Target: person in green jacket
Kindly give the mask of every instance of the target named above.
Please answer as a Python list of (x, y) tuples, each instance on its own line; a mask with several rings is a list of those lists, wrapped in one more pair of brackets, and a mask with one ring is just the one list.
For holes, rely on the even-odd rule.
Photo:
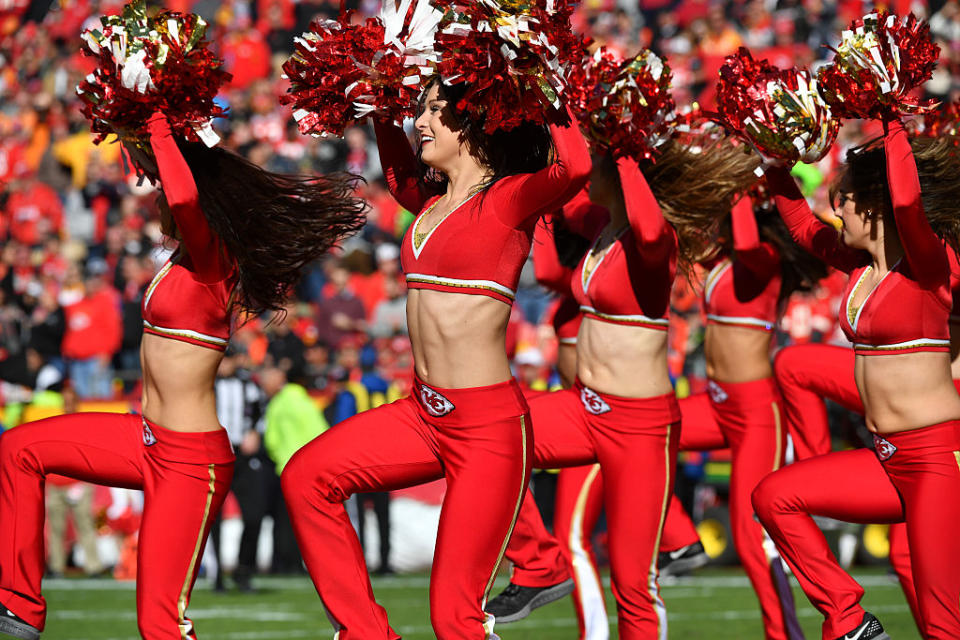
[(260, 384), (270, 399), (265, 412), (265, 422), (264, 445), (268, 454), (275, 464), (278, 476), (288, 461), (298, 449), (328, 429), (329, 426), (321, 411), (302, 385), (288, 379), (286, 372), (277, 368), (271, 368), (263, 371)]

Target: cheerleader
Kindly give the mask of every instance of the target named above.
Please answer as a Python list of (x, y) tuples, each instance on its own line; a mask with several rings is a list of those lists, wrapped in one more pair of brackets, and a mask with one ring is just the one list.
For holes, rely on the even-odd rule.
[(766, 178), (794, 238), (804, 247), (851, 276), (841, 304), (840, 326), (854, 345), (854, 374), (868, 429), (874, 433), (875, 452), (865, 449), (832, 453), (801, 461), (767, 477), (752, 494), (758, 517), (794, 571), (809, 599), (824, 615), (823, 638), (888, 638), (879, 622), (858, 604), (864, 590), (837, 564), (811, 514), (855, 522), (906, 522), (919, 611), (928, 639), (960, 637), (960, 554), (949, 535), (960, 520), (960, 505), (942, 498), (960, 490), (960, 398), (952, 382), (949, 333), (951, 299), (949, 258), (941, 237), (955, 244), (958, 162), (949, 139), (909, 140), (899, 120), (884, 120), (884, 146), (871, 144), (850, 152), (832, 197), (843, 224), (841, 245), (833, 231), (814, 218), (785, 169), (769, 169)]
[[(402, 240), (401, 259), (408, 287), (407, 314), (416, 374), (412, 396), (358, 415), (310, 442), (293, 457), (282, 473), (283, 489), (306, 566), (341, 640), (400, 638), (389, 624), (385, 610), (375, 603), (361, 548), (342, 503), (352, 494), (388, 490), (446, 478), (447, 488), (441, 513), (430, 587), (431, 619), (436, 636), (445, 640), (493, 638), (493, 621), (482, 610), (514, 524), (532, 461), (531, 421), (527, 403), (511, 373), (505, 347), (505, 331), (520, 271), (529, 253), (537, 217), (567, 202), (584, 184), (590, 168), (587, 146), (576, 125), (526, 126), (485, 134), (480, 124), (456, 108), (466, 88), (433, 83), (425, 93), (422, 112), (415, 124), (420, 144), (418, 159), (400, 128), (381, 122), (375, 125), (381, 158), (391, 193), (408, 210), (420, 212)], [(556, 152), (553, 164), (547, 162), (551, 139)]]
[(228, 342), (233, 314), (283, 308), (285, 293), (298, 281), (302, 266), (324, 254), (339, 238), (360, 228), (364, 219), (362, 202), (353, 196), (351, 181), (341, 178), (297, 178), (268, 173), (229, 151), (175, 140), (165, 116), (155, 112), (148, 125), (152, 158), (141, 156), (141, 166), (156, 163), (151, 173), (159, 176), (161, 221), (165, 234), (180, 241), (178, 249), (148, 287), (143, 302), (144, 334), (141, 349), (143, 369), (142, 415), (87, 413), (56, 417), (16, 427), (0, 438), (0, 623), (0, 633), (26, 640), (37, 639), (45, 623), (46, 604), (40, 590), (44, 567), (44, 481), (49, 473), (93, 483), (143, 490), (145, 495), (138, 549), (137, 598), (138, 625), (141, 636), (149, 640), (195, 639), (197, 634), (186, 612), (207, 534), (229, 489), (235, 459), (231, 445), (217, 418), (214, 385), (217, 368)]
[[(590, 197), (610, 212), (583, 227), (593, 232), (594, 244), (574, 273), (573, 290), (584, 315), (577, 342), (578, 376), (573, 388), (533, 399), (530, 406), (535, 428), (535, 465), (547, 468), (599, 463), (603, 471), (603, 494), (608, 524), (613, 587), (618, 606), (619, 638), (666, 637), (666, 614), (657, 583), (657, 560), (660, 532), (670, 497), (679, 435), (679, 408), (669, 380), (666, 361), (669, 300), (679, 260), (687, 266), (702, 255), (710, 231), (674, 212), (697, 211), (713, 220), (727, 206), (735, 188), (751, 171), (739, 150), (719, 147), (699, 155), (675, 142), (668, 142), (654, 163), (644, 163), (656, 198), (635, 159), (600, 156), (595, 162)], [(676, 226), (666, 220), (660, 204), (665, 203)], [(527, 510), (523, 517), (540, 517)]]

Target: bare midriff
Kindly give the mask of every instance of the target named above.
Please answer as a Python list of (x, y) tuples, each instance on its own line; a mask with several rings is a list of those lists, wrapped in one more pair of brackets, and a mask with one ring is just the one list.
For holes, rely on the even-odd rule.
[(142, 413), (145, 418), (171, 430), (185, 432), (198, 432), (213, 431), (222, 428), (217, 419), (214, 385), (217, 369), (224, 354), (220, 351), (144, 332), (140, 351), (143, 376)]
[(596, 391), (622, 397), (637, 398), (648, 398), (670, 393), (672, 389), (667, 370), (667, 331), (651, 328), (617, 324), (586, 317), (580, 327), (577, 344), (577, 374), (583, 384)]
[(705, 341), (706, 371), (709, 378), (718, 382), (734, 383), (749, 382), (773, 376), (770, 355), (773, 332), (744, 327), (709, 324), (706, 328)]

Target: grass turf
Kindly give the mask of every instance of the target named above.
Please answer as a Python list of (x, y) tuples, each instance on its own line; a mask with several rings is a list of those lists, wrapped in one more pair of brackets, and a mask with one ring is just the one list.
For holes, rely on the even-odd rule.
[[(259, 590), (254, 594), (213, 593), (203, 580), (197, 582), (188, 612), (202, 640), (263, 640), (308, 639), (329, 640), (333, 633), (311, 583), (305, 578), (262, 577), (254, 581)], [(739, 569), (708, 569), (661, 587), (668, 610), (670, 637), (680, 639), (742, 640), (763, 637), (758, 606), (746, 577)], [(135, 640), (137, 636), (133, 584), (106, 580), (64, 579), (46, 581), (44, 586), (49, 612), (43, 640)], [(426, 575), (373, 578), (374, 589), (380, 603), (388, 610), (393, 627), (407, 640), (434, 638), (429, 622)], [(865, 588), (864, 606), (877, 615), (893, 638), (904, 640), (919, 638), (900, 588), (881, 570), (861, 570), (854, 574)], [(509, 625), (497, 625), (496, 632), (505, 640), (560, 640), (577, 638), (576, 618), (569, 598), (536, 610), (529, 618)], [(793, 582), (799, 618), (808, 639), (819, 639), (821, 618)], [(611, 638), (615, 638), (615, 606), (607, 588), (607, 601), (611, 624)], [(494, 596), (507, 584), (502, 575), (494, 589)]]

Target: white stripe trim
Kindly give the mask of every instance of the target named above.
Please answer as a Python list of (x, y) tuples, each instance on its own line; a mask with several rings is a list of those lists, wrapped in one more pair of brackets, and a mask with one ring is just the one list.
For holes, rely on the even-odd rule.
[(713, 267), (706, 277), (706, 286), (704, 292), (704, 299), (705, 303), (709, 304), (713, 292), (724, 272), (733, 265), (732, 261), (728, 258), (722, 261)]
[(570, 551), (572, 568), (577, 587), (575, 594), (578, 598), (578, 603), (584, 627), (584, 640), (609, 640), (609, 624), (605, 607), (603, 588), (592, 562), (588, 551), (584, 546), (584, 515), (591, 488), (600, 471), (600, 464), (594, 464), (584, 479), (578, 494), (571, 519), (571, 526), (567, 543)]
[[(872, 296), (880, 287), (885, 279), (895, 270), (902, 260), (901, 257), (881, 278), (874, 286), (863, 300), (858, 309), (851, 327), (854, 333), (856, 333), (860, 317), (867, 303)], [(873, 268), (870, 264), (858, 280), (847, 301), (847, 315), (849, 320), (849, 305), (867, 274)]]
[(157, 326), (150, 323), (144, 319), (143, 325), (158, 332), (185, 337), (189, 337), (221, 345), (228, 345), (228, 340), (194, 331), (182, 329), (174, 329)]
[(604, 260), (618, 242), (621, 237), (630, 226), (625, 226), (617, 233), (612, 238), (609, 245), (603, 249), (603, 252), (597, 261), (593, 266), (588, 276), (584, 277), (586, 273), (586, 268), (590, 258), (596, 256), (596, 251), (603, 234), (603, 230), (598, 234), (585, 258), (581, 267), (581, 283), (584, 293), (588, 293), (587, 292), (594, 276), (599, 269)]
[(161, 280), (165, 277), (172, 267), (174, 262), (168, 261), (155, 276), (148, 287), (147, 294), (143, 306), (146, 309)]
[(414, 221), (410, 235), (411, 241), (411, 245), (415, 258), (419, 259), (421, 253), (429, 240), (436, 231), (443, 223), (451, 215), (458, 210), (483, 190), (481, 189), (471, 194), (465, 199), (447, 213), (441, 219), (430, 231), (424, 238), (419, 248), (415, 241), (417, 231), (420, 221), (433, 210), (442, 198), (438, 198)]
[(622, 320), (629, 322), (641, 322), (663, 326), (669, 326), (669, 320), (664, 318), (651, 318), (644, 315), (622, 315), (608, 314), (597, 311), (593, 306), (581, 305), (579, 309), (583, 312), (592, 314), (604, 319)]
[(577, 337), (570, 337), (568, 338), (561, 338), (558, 340), (559, 344), (568, 345), (577, 345)]
[(712, 314), (708, 314), (707, 319), (720, 323), (727, 324), (743, 324), (761, 327), (772, 330), (777, 324), (765, 320), (749, 317), (739, 317), (723, 316)]
[(949, 346), (951, 341), (943, 339), (930, 339), (923, 338), (913, 340), (883, 345), (871, 345), (863, 343), (854, 343), (854, 348), (862, 350), (888, 350), (907, 349), (920, 346)]
[(482, 288), (494, 290), (513, 299), (516, 296), (514, 291), (494, 281), (488, 280), (479, 280), (459, 279), (423, 274), (413, 273), (409, 273), (405, 276), (407, 281), (423, 282), (456, 287), (471, 288)]

